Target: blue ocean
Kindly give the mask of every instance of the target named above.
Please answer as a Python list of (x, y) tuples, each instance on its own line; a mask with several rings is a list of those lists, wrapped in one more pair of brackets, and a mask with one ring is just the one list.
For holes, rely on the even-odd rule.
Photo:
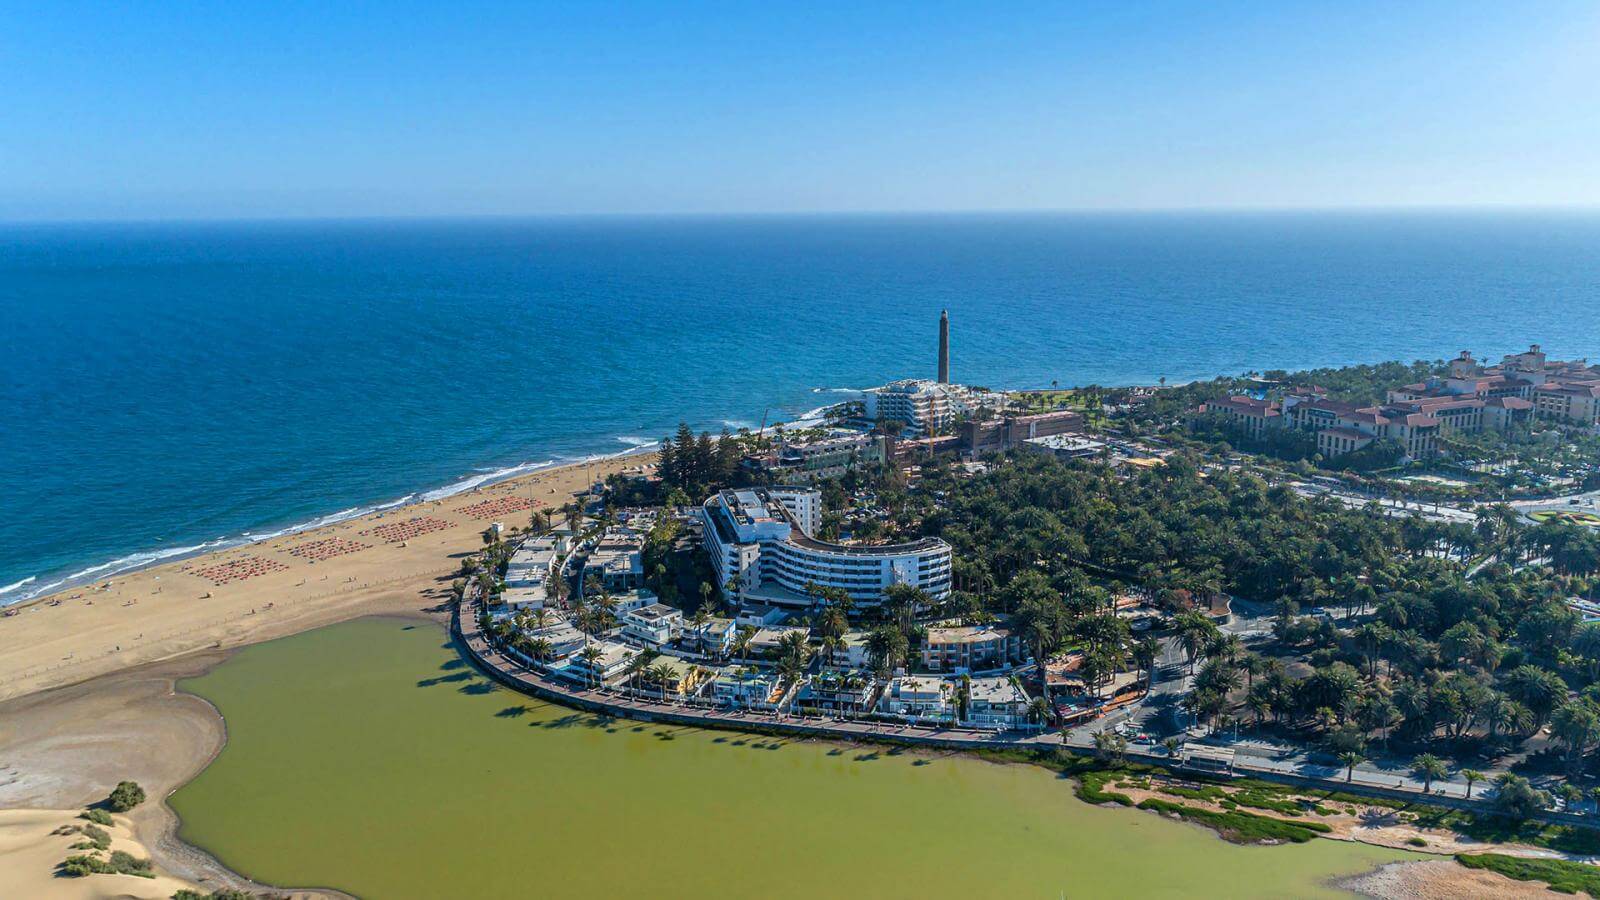
[(0, 603), (25, 599), (70, 578), (102, 577), (197, 547), (216, 546), (549, 463), (621, 451), (663, 437), (682, 419), (703, 430), (787, 420), (895, 377), (933, 375), (938, 311), (951, 311), (954, 379), (994, 387), (1173, 382), (1262, 369), (1448, 356), (1463, 348), (1493, 357), (1538, 341), (1555, 357), (1600, 355), (1600, 215), (1505, 212), (863, 216), (0, 226)]

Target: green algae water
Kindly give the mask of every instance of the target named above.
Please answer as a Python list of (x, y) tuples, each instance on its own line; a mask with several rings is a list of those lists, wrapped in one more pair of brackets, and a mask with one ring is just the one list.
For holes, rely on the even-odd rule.
[(365, 898), (518, 897), (898, 897), (915, 898), (1164, 896), (1245, 898), (1344, 896), (1327, 883), (1404, 855), (1325, 839), (1286, 847), (1235, 847), (1200, 829), (1134, 811), (1096, 808), (1074, 799), (1068, 783), (1041, 768), (997, 765), (967, 758), (704, 731), (599, 718), (533, 700), (497, 686), (466, 665), (437, 626), (372, 618), (244, 649), (207, 675), (181, 685), (215, 703), (227, 719), (228, 743), (213, 764), (170, 799), (183, 822), (180, 834), (239, 872), (270, 884), (337, 888)]

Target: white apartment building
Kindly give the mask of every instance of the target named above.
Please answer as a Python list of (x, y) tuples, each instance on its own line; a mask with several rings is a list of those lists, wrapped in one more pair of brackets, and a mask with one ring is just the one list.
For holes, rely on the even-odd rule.
[(900, 421), (905, 424), (905, 437), (921, 437), (948, 427), (961, 415), (971, 415), (984, 408), (1002, 412), (1007, 402), (1004, 394), (960, 385), (913, 379), (893, 382), (868, 393), (863, 401), (867, 419)]
[(505, 582), (507, 586), (501, 597), (507, 607), (514, 610), (543, 608), (548, 602), (547, 587), (557, 562), (566, 549), (566, 540), (564, 536), (548, 535), (527, 540), (508, 560)]
[(945, 541), (934, 537), (895, 545), (859, 546), (820, 541), (811, 537), (821, 517), (821, 495), (815, 490), (776, 488), (725, 490), (707, 499), (702, 507), (704, 544), (721, 588), (736, 579), (739, 597), (790, 608), (809, 606), (811, 599), (806, 593), (809, 584), (844, 589), (858, 605), (870, 606), (880, 602), (889, 586), (902, 583), (921, 588), (938, 600), (950, 594), (952, 549)]

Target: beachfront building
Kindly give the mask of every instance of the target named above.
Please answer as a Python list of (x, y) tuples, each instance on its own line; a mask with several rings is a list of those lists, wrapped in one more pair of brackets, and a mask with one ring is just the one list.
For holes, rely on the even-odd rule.
[(885, 461), (885, 443), (882, 435), (845, 433), (805, 442), (783, 441), (775, 450), (746, 457), (743, 464), (756, 480), (785, 485), (808, 484), (824, 479), (837, 477), (853, 470), (876, 467)]
[(625, 591), (639, 587), (643, 584), (644, 574), (642, 561), (643, 533), (636, 528), (618, 525), (606, 530), (584, 563), (583, 579), (597, 578), (607, 591)]
[(658, 602), (658, 596), (648, 588), (639, 588), (610, 595), (611, 609), (612, 614), (620, 618), (633, 611), (649, 606)]
[(723, 658), (730, 653), (737, 637), (738, 627), (732, 619), (713, 617), (703, 623), (686, 625), (683, 634), (683, 641), (696, 652), (704, 656)]
[(599, 651), (592, 664), (584, 658), (582, 650), (571, 656), (565, 666), (551, 671), (564, 672), (572, 681), (606, 683), (621, 675), (639, 651), (624, 644), (603, 640), (592, 640), (586, 645)]
[(548, 643), (550, 647), (549, 660), (560, 660), (568, 658), (580, 651), (590, 638), (564, 618), (558, 618), (541, 628), (530, 629), (527, 633), (530, 640), (542, 640)]
[(774, 659), (779, 655), (783, 639), (790, 634), (799, 634), (803, 640), (809, 640), (810, 628), (803, 625), (770, 625), (759, 629), (751, 636), (746, 653), (747, 656)]
[(951, 593), (951, 546), (939, 538), (925, 538), (908, 543), (887, 545), (851, 545), (817, 540), (810, 536), (821, 519), (821, 497), (818, 491), (775, 487), (720, 491), (702, 505), (703, 540), (720, 588), (744, 599), (789, 609), (810, 607), (814, 601), (807, 591), (809, 585), (843, 589), (861, 609), (876, 606), (892, 584), (905, 584), (924, 589), (937, 601)]
[(681, 610), (662, 604), (656, 603), (626, 612), (621, 618), (624, 636), (646, 644), (658, 647), (668, 644), (683, 630), (683, 616)]
[(731, 708), (772, 709), (781, 704), (786, 694), (783, 683), (776, 673), (762, 671), (751, 667), (729, 667), (715, 672), (715, 679), (711, 687), (711, 698), (719, 704)]
[(508, 561), (505, 579), (506, 589), (501, 593), (502, 602), (509, 608), (514, 610), (543, 608), (549, 601), (547, 589), (551, 579), (555, 576), (555, 568), (567, 546), (566, 537), (558, 535), (547, 535), (526, 540)]
[(963, 721), (972, 725), (1008, 728), (1026, 724), (1030, 698), (1019, 682), (1010, 677), (1000, 676), (996, 677), (977, 677), (969, 679), (967, 686), (967, 708)]
[(929, 627), (926, 632), (926, 639), (921, 652), (922, 668), (929, 671), (967, 672), (1005, 669), (1023, 662), (1023, 643), (1020, 637), (1007, 629), (990, 625), (979, 626)]
[(841, 639), (840, 644), (829, 651), (827, 661), (832, 667), (852, 670), (867, 669), (869, 664), (868, 643), (869, 633), (861, 630), (853, 630), (846, 633)]
[(694, 695), (698, 691), (709, 674), (708, 670), (671, 656), (661, 656), (652, 661), (646, 677), (636, 678), (635, 690), (643, 694), (666, 700), (681, 700)]
[(961, 417), (976, 417), (983, 411), (999, 414), (1007, 405), (1007, 395), (967, 386), (920, 379), (908, 379), (890, 383), (867, 393), (864, 399), (865, 418), (876, 421), (897, 421), (904, 425), (903, 434), (908, 437), (921, 437), (947, 429)]
[(892, 679), (883, 693), (878, 705), (880, 713), (909, 721), (932, 720), (949, 720), (954, 710), (954, 689), (950, 682), (938, 676), (920, 675), (904, 675)]
[(800, 708), (846, 715), (858, 715), (870, 712), (873, 707), (876, 681), (862, 672), (838, 671), (825, 671), (805, 683), (797, 693), (794, 704)]

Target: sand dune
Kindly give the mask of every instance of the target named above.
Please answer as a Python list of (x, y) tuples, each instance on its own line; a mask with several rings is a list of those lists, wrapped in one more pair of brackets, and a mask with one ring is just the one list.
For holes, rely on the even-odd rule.
[[(103, 898), (170, 898), (175, 891), (196, 885), (164, 875), (148, 878), (125, 875), (98, 875), (75, 878), (58, 875), (54, 870), (64, 858), (79, 852), (69, 848), (83, 839), (83, 835), (56, 833), (64, 826), (80, 826), (88, 823), (77, 818), (79, 810), (0, 810), (0, 896), (36, 900), (99, 900)], [(124, 817), (117, 817), (114, 825), (105, 829), (112, 837), (110, 849), (126, 851), (142, 859), (151, 855), (134, 834)]]

